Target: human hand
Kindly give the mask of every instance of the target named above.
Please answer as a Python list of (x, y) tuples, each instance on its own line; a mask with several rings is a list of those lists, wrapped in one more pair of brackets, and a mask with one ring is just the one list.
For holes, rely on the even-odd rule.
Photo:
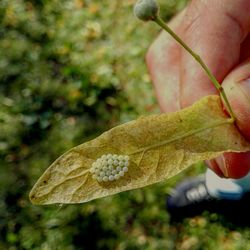
[[(222, 0), (218, 1), (214, 0), (193, 0), (178, 16), (173, 19), (169, 25), (203, 60), (211, 70), (214, 75), (224, 88), (237, 119), (236, 123), (243, 136), (250, 141), (250, 14), (250, 0)], [(199, 64), (185, 51), (166, 33), (163, 31), (151, 46), (147, 54), (146, 59), (150, 74), (152, 78), (160, 106), (163, 112), (173, 112), (190, 105), (205, 95), (218, 94), (215, 88), (201, 68)], [(245, 153), (226, 153), (219, 157), (208, 162), (209, 167), (212, 169), (220, 176), (231, 178), (240, 178), (246, 175), (250, 170), (250, 152)]]

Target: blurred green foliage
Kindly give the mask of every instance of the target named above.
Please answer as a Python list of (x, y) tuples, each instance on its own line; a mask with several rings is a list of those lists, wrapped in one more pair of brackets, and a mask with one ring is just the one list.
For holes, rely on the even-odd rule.
[[(227, 249), (241, 249), (249, 243), (250, 231), (244, 230), (232, 230), (224, 228), (217, 219), (210, 215), (185, 221), (181, 226), (170, 226), (165, 208), (165, 196), (171, 187), (182, 175), (163, 183), (139, 190), (128, 192), (80, 205), (54, 206), (39, 207), (31, 205), (28, 198), (29, 191), (37, 179), (43, 172), (57, 157), (70, 148), (94, 137), (113, 126), (133, 119), (141, 115), (158, 111), (156, 102), (144, 61), (144, 56), (147, 48), (159, 31), (154, 25), (144, 24), (133, 18), (132, 7), (135, 1), (85, 0), (0, 0), (0, 6), (0, 227), (0, 249), (112, 249), (214, 249), (222, 244)], [(186, 5), (186, 0), (161, 0), (162, 12), (166, 20)], [(184, 174), (193, 174), (202, 171), (203, 166), (198, 166)]]

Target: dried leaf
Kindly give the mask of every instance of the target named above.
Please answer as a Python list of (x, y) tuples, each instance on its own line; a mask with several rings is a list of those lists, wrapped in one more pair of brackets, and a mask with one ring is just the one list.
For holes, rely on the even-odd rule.
[[(80, 203), (128, 190), (139, 188), (164, 180), (177, 174), (192, 164), (198, 161), (211, 159), (218, 156), (224, 152), (241, 152), (250, 150), (250, 146), (240, 134), (231, 121), (224, 113), (222, 109), (220, 100), (218, 96), (208, 96), (197, 102), (192, 106), (175, 113), (155, 115), (147, 116), (116, 127), (104, 133), (97, 138), (76, 147), (67, 152), (58, 159), (51, 165), (34, 186), (30, 194), (31, 201), (35, 204), (70, 203)], [(123, 177), (118, 180), (110, 182), (99, 182), (93, 179), (90, 170), (92, 163), (104, 154), (110, 154), (129, 155), (130, 159), (129, 171)]]

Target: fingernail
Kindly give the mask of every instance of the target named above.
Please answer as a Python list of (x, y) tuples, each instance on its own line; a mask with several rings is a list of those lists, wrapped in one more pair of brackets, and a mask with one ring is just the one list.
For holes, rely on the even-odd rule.
[(220, 169), (218, 165), (214, 159), (210, 160), (207, 160), (205, 161), (206, 165), (216, 173), (219, 177), (224, 178), (224, 175)]
[(228, 171), (226, 165), (225, 159), (223, 155), (218, 157), (215, 159), (215, 160), (218, 166), (222, 172), (225, 178), (228, 178), (229, 176)]

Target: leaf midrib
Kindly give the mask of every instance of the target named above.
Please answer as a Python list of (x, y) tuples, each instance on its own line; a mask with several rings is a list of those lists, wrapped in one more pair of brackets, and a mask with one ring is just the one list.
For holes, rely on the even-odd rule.
[(226, 124), (231, 124), (234, 122), (233, 119), (229, 118), (222, 122), (222, 121), (209, 125), (211, 126), (201, 128), (194, 130), (192, 130), (186, 133), (181, 135), (174, 138), (168, 139), (154, 144), (146, 147), (144, 147), (129, 154), (130, 155), (132, 155), (146, 151), (151, 149), (169, 144), (178, 140), (180, 140), (195, 134), (197, 134), (206, 130), (209, 129), (220, 126)]

